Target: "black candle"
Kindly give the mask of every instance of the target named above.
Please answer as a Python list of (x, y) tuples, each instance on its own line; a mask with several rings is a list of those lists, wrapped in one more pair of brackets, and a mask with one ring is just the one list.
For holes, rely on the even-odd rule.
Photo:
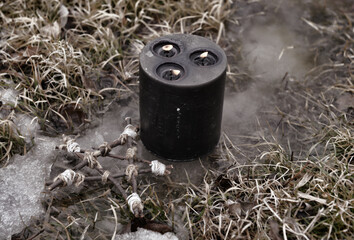
[(189, 160), (211, 152), (219, 140), (222, 115), (225, 79), (226, 75), (227, 60), (224, 51), (213, 42), (203, 37), (184, 34), (163, 36), (150, 42), (145, 46), (140, 55), (140, 116), (141, 138), (146, 148), (158, 155), (171, 160)]

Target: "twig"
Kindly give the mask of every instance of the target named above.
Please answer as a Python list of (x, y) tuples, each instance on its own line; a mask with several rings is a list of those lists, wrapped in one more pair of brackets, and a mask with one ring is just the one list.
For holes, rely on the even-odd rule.
[[(59, 179), (59, 180), (56, 181), (51, 184), (48, 188), (49, 191), (54, 190), (54, 189), (64, 183), (63, 182), (63, 181)], [(79, 170), (84, 167), (89, 163), (87, 162), (89, 161), (85, 160), (81, 162), (75, 166), (72, 170)], [(78, 153), (74, 154), (79, 158), (80, 158)]]
[[(90, 177), (85, 177), (85, 181), (97, 181), (102, 180), (102, 176), (88, 176)], [(142, 169), (137, 172), (140, 174), (152, 173), (151, 172), (151, 168), (147, 168), (149, 169)], [(125, 172), (123, 173), (119, 173), (112, 175), (113, 178), (117, 178), (124, 177), (126, 176)], [(53, 181), (49, 181), (45, 184), (48, 185), (54, 184), (53, 183)]]
[[(117, 155), (109, 153), (107, 156), (110, 157), (117, 159), (123, 160), (127, 160), (127, 158), (126, 157), (121, 155)], [(138, 157), (134, 160), (146, 163), (150, 165), (151, 163), (151, 161), (149, 160), (144, 159), (140, 158), (139, 159)], [(171, 169), (173, 169), (173, 165), (172, 164), (170, 165), (166, 165), (166, 168)]]
[[(108, 178), (117, 188), (122, 196), (123, 196), (125, 200), (127, 199), (127, 195), (123, 188), (122, 188), (120, 184), (113, 176), (109, 175)], [(101, 168), (96, 167), (96, 170), (103, 175), (104, 174), (104, 170)]]
[[(130, 144), (130, 148), (127, 150), (126, 159), (128, 159), (129, 163), (130, 164), (134, 164), (134, 159), (136, 159), (136, 146), (135, 148), (135, 152), (134, 149), (133, 145), (130, 141), (129, 146)], [(136, 177), (134, 173), (132, 173), (131, 176), (131, 181), (133, 189), (133, 192), (137, 193), (137, 186)], [(133, 155), (129, 156), (131, 155), (127, 152), (132, 149)], [(138, 172), (137, 173), (138, 175)]]

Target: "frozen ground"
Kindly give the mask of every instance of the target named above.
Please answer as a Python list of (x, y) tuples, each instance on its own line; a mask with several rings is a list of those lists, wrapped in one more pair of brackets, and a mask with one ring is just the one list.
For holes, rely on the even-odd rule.
[[(53, 151), (57, 143), (56, 139), (45, 137), (37, 136), (35, 139), (36, 144), (26, 155), (22, 156), (18, 155), (14, 156), (10, 165), (0, 170), (0, 239), (10, 239), (11, 235), (20, 231), (29, 224), (32, 217), (36, 218), (43, 214), (44, 211), (41, 204), (41, 198), (44, 187), (44, 181), (46, 177), (48, 177), (51, 170), (51, 166), (55, 157), (55, 152)], [(19, 122), (19, 125), (27, 123), (23, 127), (31, 127), (28, 122), (28, 118), (22, 117), (22, 122)], [(27, 130), (27, 134), (31, 133)]]
[[(300, 19), (305, 13), (296, 8), (291, 12), (280, 6), (274, 15), (258, 17), (242, 23), (242, 25), (230, 30), (227, 37), (239, 39), (242, 46), (240, 53), (243, 57), (241, 64), (250, 74), (252, 81), (245, 84), (245, 91), (237, 92), (231, 87), (226, 88), (223, 122), (223, 131), (228, 136), (238, 145), (246, 141), (242, 136), (262, 137), (263, 131), (270, 131), (267, 125), (268, 121), (279, 121), (281, 117), (276, 114), (265, 116), (265, 112), (275, 112), (276, 106), (286, 104), (273, 97), (284, 88), (284, 77), (290, 82), (301, 81), (311, 67), (308, 38), (300, 33), (295, 25), (305, 26)], [(10, 238), (11, 234), (18, 232), (30, 222), (31, 217), (38, 217), (42, 215), (44, 210), (41, 205), (40, 199), (44, 186), (45, 179), (49, 176), (52, 164), (57, 153), (53, 148), (59, 144), (60, 138), (50, 138), (37, 135), (37, 124), (25, 116), (18, 116), (17, 124), (27, 141), (34, 140), (35, 146), (24, 156), (14, 156), (10, 165), (0, 170), (0, 239)], [(124, 127), (124, 117), (131, 117), (134, 124), (139, 120), (137, 100), (125, 101), (122, 105), (112, 105), (111, 110), (102, 117), (96, 126), (82, 133), (77, 142), (84, 148), (96, 147), (105, 141), (111, 141), (118, 137)], [(201, 182), (204, 172), (200, 170), (202, 166), (208, 167), (213, 164), (211, 159), (206, 158), (199, 161), (180, 163), (174, 163), (174, 169), (171, 179), (178, 182), (187, 182), (186, 174), (190, 175), (190, 180), (196, 184)], [(163, 235), (145, 230), (140, 231), (123, 236), (116, 236), (116, 239), (147, 239), (148, 234), (153, 239), (178, 239), (173, 235)], [(118, 164), (116, 160), (105, 158), (102, 162), (103, 166), (117, 172), (120, 166), (126, 162)], [(3, 101), (14, 104), (16, 93), (12, 91), (1, 91), (0, 96)], [(159, 158), (146, 151), (140, 143), (140, 156), (150, 160)], [(64, 164), (57, 162), (51, 177), (61, 170)], [(288, 140), (287, 135), (282, 141)], [(118, 153), (123, 154), (124, 148)]]
[(158, 233), (148, 230), (140, 228), (139, 227), (138, 231), (121, 235), (116, 236), (115, 240), (178, 240), (178, 239), (174, 234), (169, 232), (169, 233), (162, 234)]
[(11, 104), (15, 105), (17, 100), (16, 99), (18, 95), (18, 94), (15, 90), (11, 89), (6, 89), (0, 88), (0, 98), (4, 105), (5, 104)]
[(308, 71), (313, 68), (314, 53), (310, 50), (313, 37), (309, 27), (300, 19), (308, 17), (309, 11), (307, 5), (310, 1), (269, 1), (264, 5), (256, 2), (245, 8), (247, 16), (253, 10), (254, 18), (236, 19), (240, 25), (231, 25), (228, 33), (228, 38), (235, 41), (235, 48), (238, 61), (230, 64), (236, 64), (240, 72), (248, 75), (249, 80), (237, 84), (236, 88), (230, 87), (226, 88), (223, 116), (223, 129), (225, 134), (237, 147), (243, 154), (239, 155), (238, 161), (243, 162), (254, 159), (262, 153), (249, 149), (245, 146), (255, 145), (257, 141), (265, 138), (294, 147), (295, 155), (300, 155), (302, 146), (297, 137), (304, 132), (290, 130), (283, 123), (283, 117), (279, 111), (285, 109), (296, 112), (304, 109), (294, 92), (306, 79)]
[[(49, 176), (51, 170), (51, 166), (55, 157), (54, 148), (57, 143), (56, 139), (41, 136), (37, 134), (39, 127), (37, 122), (28, 116), (22, 114), (18, 114), (12, 119), (25, 140), (29, 145), (34, 139), (35, 145), (28, 153), (23, 156), (17, 155), (10, 160), (9, 166), (0, 169), (0, 239), (10, 239), (11, 235), (19, 231), (29, 224), (32, 217), (37, 217), (43, 214), (40, 197), (44, 186), (44, 179)], [(18, 93), (11, 89), (0, 89), (1, 101), (5, 104), (15, 105)]]

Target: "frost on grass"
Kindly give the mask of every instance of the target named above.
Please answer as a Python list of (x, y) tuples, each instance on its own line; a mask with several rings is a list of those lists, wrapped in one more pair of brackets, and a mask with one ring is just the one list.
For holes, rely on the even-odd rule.
[(32, 217), (38, 217), (44, 212), (40, 201), (41, 193), (44, 188), (44, 180), (49, 175), (53, 157), (53, 152), (56, 142), (49, 138), (44, 138), (42, 139), (37, 139), (36, 144), (33, 149), (23, 156), (17, 155), (13, 156), (13, 163), (4, 168), (0, 169), (0, 239), (10, 239), (11, 235), (19, 231), (29, 224)]

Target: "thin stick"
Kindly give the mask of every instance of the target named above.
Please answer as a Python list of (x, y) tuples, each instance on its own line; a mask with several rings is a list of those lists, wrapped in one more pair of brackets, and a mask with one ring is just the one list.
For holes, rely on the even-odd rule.
[(108, 156), (116, 159), (125, 160), (125, 156), (117, 155), (115, 155), (110, 153), (106, 155)]
[[(123, 188), (122, 188), (120, 184), (113, 176), (109, 175), (108, 178), (117, 188), (122, 196), (123, 196), (125, 200), (127, 199), (127, 195)], [(96, 167), (95, 169), (100, 173), (103, 175), (105, 170), (104, 169), (98, 168)]]
[[(131, 179), (133, 190), (133, 192), (137, 193), (137, 183), (136, 178), (134, 174), (130, 175), (132, 176)], [(133, 160), (131, 158), (130, 163), (131, 164), (133, 164)]]
[[(97, 181), (102, 180), (102, 176), (88, 176), (90, 177), (85, 177), (85, 181)], [(149, 169), (142, 169), (137, 172), (140, 174), (152, 173), (151, 172), (151, 168), (147, 168)], [(125, 172), (123, 173), (119, 173), (112, 175), (112, 177), (117, 178), (124, 177), (126, 176)], [(49, 181), (45, 184), (48, 185), (54, 184), (53, 183), (53, 181)]]
[[(117, 159), (123, 160), (127, 160), (125, 156), (119, 155), (117, 155), (109, 153), (108, 155), (107, 153), (107, 156)], [(140, 158), (136, 158), (135, 160), (149, 164), (151, 164), (151, 161), (144, 159)], [(173, 165), (166, 165), (166, 168), (171, 169), (173, 169)]]
[[(60, 179), (56, 181), (51, 184), (48, 188), (49, 191), (53, 190), (62, 184), (63, 184), (63, 181)], [(79, 170), (88, 164), (88, 162), (89, 161), (85, 160), (81, 162), (75, 166), (72, 170)], [(78, 154), (75, 154), (76, 156), (80, 158)]]
[[(137, 193), (137, 184), (136, 177), (133, 172), (131, 175), (131, 181), (133, 189), (133, 192)], [(128, 159), (129, 163), (130, 164), (134, 164), (134, 158), (136, 158), (136, 155), (132, 156), (132, 157)], [(131, 141), (128, 141), (128, 143), (131, 149), (132, 147), (133, 149), (134, 145)], [(130, 120), (129, 118), (128, 121)]]

